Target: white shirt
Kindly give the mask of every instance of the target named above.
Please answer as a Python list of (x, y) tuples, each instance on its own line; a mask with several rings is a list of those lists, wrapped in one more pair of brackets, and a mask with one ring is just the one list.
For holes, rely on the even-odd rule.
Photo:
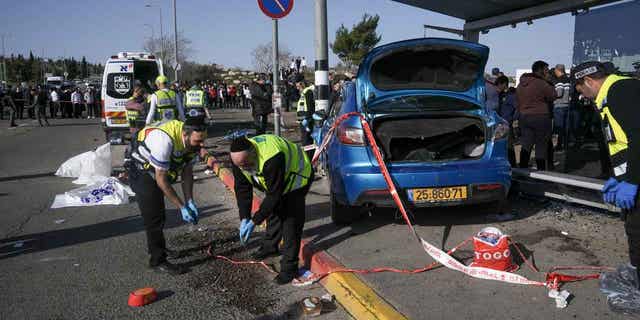
[(243, 92), (246, 98), (248, 99), (252, 99), (251, 93), (249, 89), (246, 86), (243, 90)]
[(158, 129), (151, 131), (144, 140), (146, 146), (150, 153), (147, 153), (144, 148), (139, 148), (140, 154), (147, 159), (152, 166), (156, 169), (165, 171), (169, 170), (171, 157), (173, 150), (173, 143), (170, 137), (164, 132)]
[[(149, 112), (146, 119), (146, 124), (150, 124), (154, 122), (155, 118), (155, 116), (158, 100), (157, 96), (155, 93), (151, 95)], [(179, 119), (177, 119), (183, 121), (185, 120), (185, 116), (183, 106), (181, 99), (178, 99), (176, 95), (176, 104), (179, 114)], [(166, 88), (161, 91), (167, 92), (170, 90)]]
[(76, 91), (72, 93), (71, 98), (72, 103), (82, 103), (82, 95), (78, 92)]
[(305, 67), (307, 66), (307, 62), (306, 59), (303, 58), (301, 61), (301, 66)]
[(86, 103), (90, 104), (94, 103), (94, 101), (93, 94), (91, 92), (87, 91), (86, 93), (85, 91), (84, 98)]
[(57, 92), (56, 91), (52, 91), (51, 94), (51, 101), (53, 102), (57, 102), (59, 101), (59, 97)]

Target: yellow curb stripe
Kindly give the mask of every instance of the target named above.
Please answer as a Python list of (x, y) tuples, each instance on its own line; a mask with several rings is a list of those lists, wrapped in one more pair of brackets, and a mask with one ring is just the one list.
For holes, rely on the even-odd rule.
[(383, 299), (370, 287), (354, 274), (345, 272), (343, 273), (335, 273), (330, 275), (321, 282), (327, 291), (334, 295), (339, 303), (345, 308), (350, 315), (357, 319), (395, 320), (408, 319)]

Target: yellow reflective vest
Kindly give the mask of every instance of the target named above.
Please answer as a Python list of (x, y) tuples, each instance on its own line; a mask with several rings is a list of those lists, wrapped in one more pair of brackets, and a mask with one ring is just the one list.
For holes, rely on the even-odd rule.
[(267, 134), (257, 136), (249, 139), (256, 149), (258, 165), (256, 173), (252, 173), (241, 169), (242, 173), (252, 184), (256, 184), (264, 190), (269, 191), (264, 178), (263, 169), (266, 162), (281, 152), (285, 155), (285, 185), (284, 194), (301, 188), (309, 184), (312, 173), (312, 168), (311, 163), (307, 155), (301, 147), (281, 137), (274, 135)]
[[(176, 120), (171, 120), (165, 122), (155, 123), (144, 128), (137, 132), (137, 144), (136, 148), (147, 148), (146, 152), (139, 151), (138, 154), (151, 154), (146, 145), (145, 140), (151, 131), (156, 130), (160, 130), (167, 134), (171, 139), (173, 148), (170, 160), (168, 174), (170, 182), (175, 182), (182, 171), (187, 164), (191, 163), (196, 156), (196, 154), (192, 152), (187, 152), (182, 137), (183, 122)], [(142, 165), (145, 170), (154, 171), (154, 167), (150, 163), (148, 159), (138, 159), (134, 157)]]
[(156, 120), (171, 120), (178, 119), (178, 112), (176, 100), (176, 93), (172, 90), (165, 91), (163, 90), (157, 90), (154, 94), (157, 96), (156, 112), (154, 116)]
[(314, 86), (312, 85), (303, 89), (300, 95), (300, 97), (297, 106), (297, 114), (298, 118), (307, 117), (308, 108), (307, 103), (305, 97), (308, 92), (314, 90)]
[(204, 91), (202, 90), (188, 90), (185, 95), (185, 107), (188, 108), (192, 108), (196, 107), (200, 108), (204, 107)]
[(624, 175), (627, 171), (627, 155), (628, 141), (626, 133), (619, 123), (611, 113), (610, 107), (607, 103), (607, 96), (612, 85), (618, 81), (628, 79), (628, 77), (613, 75), (609, 75), (600, 89), (595, 101), (597, 107), (600, 113), (602, 121), (603, 132), (608, 146), (608, 150), (611, 160), (614, 176), (618, 177)]

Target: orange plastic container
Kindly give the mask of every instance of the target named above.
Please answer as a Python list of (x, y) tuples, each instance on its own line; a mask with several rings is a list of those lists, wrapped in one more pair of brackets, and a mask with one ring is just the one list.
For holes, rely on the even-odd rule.
[(148, 287), (144, 288), (138, 289), (130, 293), (128, 301), (128, 305), (134, 307), (138, 307), (143, 306), (149, 304), (153, 302), (157, 299), (157, 291), (153, 288)]

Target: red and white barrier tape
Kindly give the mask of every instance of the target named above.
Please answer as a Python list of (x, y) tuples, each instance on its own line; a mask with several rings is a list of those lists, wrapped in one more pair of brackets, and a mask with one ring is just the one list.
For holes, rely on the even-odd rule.
[[(466, 266), (454, 258), (450, 254), (469, 241), (467, 240), (447, 252), (440, 249), (420, 237), (410, 221), (407, 211), (399, 195), (384, 161), (369, 125), (361, 113), (354, 112), (343, 115), (337, 119), (328, 131), (321, 144), (316, 150), (312, 159), (312, 164), (316, 164), (321, 154), (326, 148), (333, 136), (335, 129), (342, 122), (349, 118), (354, 116), (359, 118), (371, 149), (376, 159), (389, 191), (394, 201), (410, 231), (416, 238), (426, 253), (433, 258), (435, 262), (423, 268), (412, 270), (405, 270), (393, 268), (353, 269), (340, 268), (323, 274), (317, 274), (307, 280), (314, 282), (330, 274), (338, 272), (349, 272), (363, 274), (381, 272), (393, 272), (411, 274), (423, 272), (432, 269), (439, 263), (450, 269), (458, 271), (475, 278), (498, 281), (506, 283), (539, 286), (543, 286), (553, 290), (557, 289), (562, 283), (579, 281), (599, 278), (599, 274), (575, 275), (559, 274), (556, 270), (578, 270), (603, 271), (614, 270), (607, 267), (585, 267), (577, 266), (552, 268), (550, 272), (545, 274), (543, 281), (534, 281), (514, 273), (479, 267)], [(518, 246), (513, 244), (522, 258), (533, 271), (540, 273), (538, 269), (526, 259)], [(215, 256), (218, 258), (233, 262), (232, 260), (221, 256)], [(251, 261), (246, 263), (255, 264), (260, 262)]]

